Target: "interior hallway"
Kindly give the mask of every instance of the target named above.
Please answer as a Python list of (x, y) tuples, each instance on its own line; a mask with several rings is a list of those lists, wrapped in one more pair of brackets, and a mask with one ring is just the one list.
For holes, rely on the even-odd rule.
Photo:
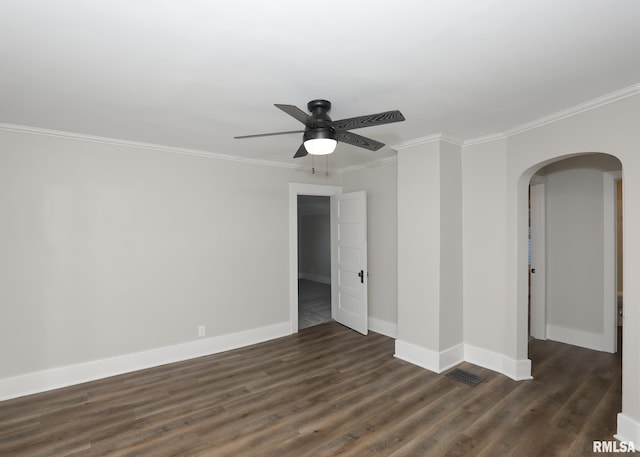
[(331, 321), (331, 285), (303, 279), (299, 279), (298, 284), (298, 326), (299, 330), (327, 322)]

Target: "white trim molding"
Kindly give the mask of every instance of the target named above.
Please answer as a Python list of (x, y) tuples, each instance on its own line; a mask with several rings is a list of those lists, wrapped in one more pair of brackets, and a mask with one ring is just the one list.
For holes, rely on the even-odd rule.
[(517, 381), (532, 379), (531, 372), (531, 363), (530, 359), (518, 360), (512, 359), (504, 355), (466, 344), (460, 344), (440, 352), (435, 351), (404, 341), (396, 340), (395, 351), (395, 357), (434, 372), (441, 373), (465, 361), (497, 372)]
[(8, 378), (0, 379), (0, 401), (52, 390), (117, 375), (222, 352), (278, 338), (289, 334), (289, 321), (235, 333), (199, 339), (194, 341), (166, 347), (73, 365), (49, 369)]
[(438, 352), (401, 340), (396, 340), (395, 345), (395, 357), (434, 372), (441, 373), (464, 361), (464, 348), (462, 344), (457, 345), (451, 348)]
[(547, 246), (546, 239), (546, 178), (535, 174), (530, 181), (530, 243), (531, 269), (529, 274), (530, 280), (530, 335), (537, 339), (547, 340), (546, 328), (547, 321), (546, 298), (546, 250)]
[(462, 146), (464, 142), (453, 138), (442, 133), (422, 137), (392, 145), (391, 148), (397, 151), (399, 151), (413, 147), (434, 142), (442, 142), (449, 143), (456, 146)]
[(603, 333), (602, 350), (607, 352), (614, 353), (618, 351), (617, 344), (618, 308), (618, 289), (617, 285), (618, 273), (617, 233), (618, 219), (617, 196), (617, 181), (622, 180), (622, 170), (603, 173), (603, 256), (604, 262), (603, 295)]
[(528, 359), (519, 360), (513, 359), (501, 354), (481, 348), (470, 345), (464, 344), (464, 357), (465, 361), (497, 372), (503, 374), (516, 381), (532, 379), (531, 372), (531, 361)]
[(640, 442), (640, 422), (637, 421), (628, 416), (623, 413), (618, 413), (617, 418), (617, 433), (613, 436), (618, 440), (628, 442), (633, 442), (637, 446)]
[[(504, 131), (465, 140), (461, 140), (442, 133), (435, 134), (417, 138), (388, 146), (396, 151), (436, 141), (446, 142), (458, 146), (469, 146), (508, 138), (515, 135), (580, 114), (623, 99), (640, 94), (640, 83), (638, 83), (570, 107), (552, 114)], [(311, 170), (311, 167), (301, 167), (300, 165), (280, 162), (245, 158), (233, 155), (216, 153), (208, 151), (176, 147), (86, 134), (48, 129), (16, 124), (0, 123), (0, 131), (6, 131), (54, 137), (146, 149), (150, 149), (181, 154), (210, 157), (214, 158), (275, 167)], [(363, 164), (345, 168), (327, 170), (332, 173), (343, 173), (365, 168), (392, 161), (397, 158), (391, 156)]]
[(469, 146), (508, 138), (561, 120), (569, 118), (594, 109), (640, 94), (640, 83), (638, 83), (587, 101), (557, 112), (517, 126), (500, 133), (495, 133), (463, 141), (463, 146)]
[(565, 119), (572, 117), (591, 110), (640, 94), (640, 82), (622, 89), (591, 99), (587, 101), (559, 111), (552, 114), (521, 125), (508, 130), (505, 133), (506, 136), (512, 136), (546, 125)]
[(550, 324), (547, 324), (547, 339), (588, 349), (600, 351), (605, 351), (604, 339), (604, 335), (600, 333), (591, 332), (564, 327)]
[(0, 131), (4, 131), (42, 136), (110, 145), (166, 152), (185, 155), (204, 157), (260, 165), (294, 169), (306, 169), (311, 170), (311, 167), (304, 167), (297, 164), (293, 164), (274, 161), (247, 158), (234, 155), (217, 153), (203, 150), (186, 148), (114, 138), (104, 137), (73, 132), (61, 131), (28, 126), (3, 123), (0, 123)]

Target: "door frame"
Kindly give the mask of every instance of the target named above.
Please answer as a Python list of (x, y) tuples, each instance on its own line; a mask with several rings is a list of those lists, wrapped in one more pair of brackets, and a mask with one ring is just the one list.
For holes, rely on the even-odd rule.
[(604, 305), (603, 326), (603, 351), (614, 353), (618, 351), (617, 342), (617, 256), (617, 187), (616, 182), (623, 179), (622, 170), (603, 172), (603, 201), (604, 205), (603, 212), (604, 222), (603, 226), (604, 244), (604, 277), (603, 290), (604, 294), (603, 301)]
[[(603, 172), (603, 287), (603, 331), (599, 349), (606, 352), (614, 353), (618, 351), (617, 342), (617, 258), (616, 239), (617, 208), (616, 181), (622, 180), (622, 171)], [(532, 192), (530, 204), (533, 216), (541, 230), (534, 234), (532, 226), (532, 240), (535, 235), (538, 239), (537, 247), (532, 243), (533, 250), (532, 256), (536, 261), (536, 275), (539, 280), (535, 289), (532, 280), (530, 335), (538, 339), (546, 339), (546, 273), (545, 268), (546, 264), (545, 204), (545, 193), (544, 180), (534, 175), (530, 182), (531, 188), (538, 187), (538, 192)], [(538, 300), (534, 301), (533, 294), (538, 294)]]
[(299, 195), (325, 196), (330, 197), (342, 193), (342, 186), (328, 185), (322, 185), (295, 183), (290, 183), (289, 188), (289, 251), (290, 255), (289, 259), (290, 269), (289, 281), (290, 333), (293, 334), (298, 332), (298, 209), (297, 200)]
[(546, 326), (547, 322), (546, 311), (546, 213), (545, 180), (543, 176), (535, 175), (530, 180), (530, 188), (531, 248), (532, 265), (535, 269), (535, 273), (530, 272), (530, 335), (536, 339), (547, 340)]

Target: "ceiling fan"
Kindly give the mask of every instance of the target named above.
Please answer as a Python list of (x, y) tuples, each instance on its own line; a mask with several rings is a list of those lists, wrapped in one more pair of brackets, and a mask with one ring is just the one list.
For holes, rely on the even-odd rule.
[(332, 153), (335, 149), (338, 141), (374, 151), (383, 147), (384, 143), (347, 131), (354, 129), (404, 121), (404, 117), (400, 111), (395, 110), (374, 114), (332, 121), (328, 114), (331, 108), (331, 103), (326, 100), (312, 100), (307, 105), (310, 115), (293, 105), (275, 104), (275, 106), (296, 119), (305, 125), (305, 130), (299, 130), (240, 136), (233, 137), (239, 139), (288, 134), (303, 133), (303, 142), (293, 157), (295, 158), (302, 157), (308, 154), (317, 155), (324, 155)]

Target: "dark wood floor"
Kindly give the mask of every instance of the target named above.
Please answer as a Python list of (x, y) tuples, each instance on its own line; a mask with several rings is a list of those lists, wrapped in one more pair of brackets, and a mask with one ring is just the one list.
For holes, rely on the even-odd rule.
[(298, 284), (298, 328), (299, 330), (323, 323), (331, 321), (331, 285), (303, 279), (299, 279)]
[(0, 456), (258, 456), (262, 457), (343, 456), (585, 456), (592, 455), (592, 440), (612, 440), (621, 405), (621, 366), (620, 357), (553, 342), (531, 341), (530, 350), (535, 380), (516, 382), (496, 373), (465, 363), (460, 367), (486, 379), (474, 388), (443, 375), (435, 374), (394, 358), (394, 340), (374, 333), (365, 337), (334, 322), (308, 328), (297, 334), (258, 345), (0, 403)]

